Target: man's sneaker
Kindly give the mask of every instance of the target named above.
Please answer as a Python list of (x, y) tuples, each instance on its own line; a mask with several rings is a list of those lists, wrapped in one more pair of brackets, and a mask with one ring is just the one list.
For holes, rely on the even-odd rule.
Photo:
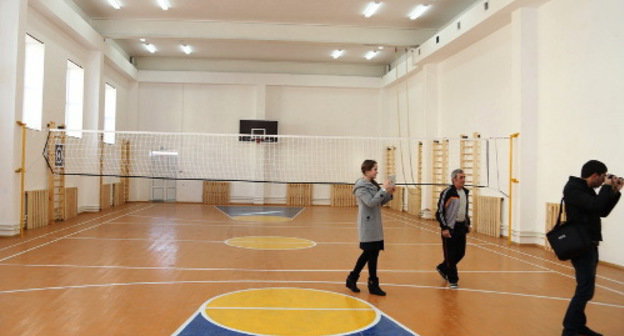
[(456, 283), (449, 283), (449, 288), (452, 289), (457, 289), (458, 287), (458, 283), (454, 282)]
[(448, 281), (448, 277), (447, 276), (439, 267), (438, 265), (436, 268), (436, 270), (442, 278), (446, 281)]

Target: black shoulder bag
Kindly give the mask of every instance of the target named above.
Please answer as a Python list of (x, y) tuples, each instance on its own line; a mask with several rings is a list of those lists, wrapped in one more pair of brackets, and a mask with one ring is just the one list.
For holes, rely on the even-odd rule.
[(581, 223), (573, 222), (569, 221), (565, 222), (561, 222), (561, 217), (563, 205), (563, 198), (562, 198), (556, 225), (546, 234), (548, 240), (558, 259), (563, 260), (568, 260), (580, 255), (589, 249), (593, 245), (587, 231), (582, 227)]

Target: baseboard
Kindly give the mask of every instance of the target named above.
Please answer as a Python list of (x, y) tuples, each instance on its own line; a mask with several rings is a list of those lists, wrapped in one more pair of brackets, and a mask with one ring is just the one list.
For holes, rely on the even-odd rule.
[(17, 223), (0, 223), (0, 236), (14, 236), (19, 234), (20, 233), (19, 224)]
[(85, 206), (80, 206), (78, 210), (78, 213), (89, 212), (99, 212), (100, 210), (100, 209), (99, 205), (87, 205)]

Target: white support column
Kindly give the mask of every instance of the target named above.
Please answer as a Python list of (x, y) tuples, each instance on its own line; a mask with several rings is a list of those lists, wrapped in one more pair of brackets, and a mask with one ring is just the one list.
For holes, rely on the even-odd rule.
[[(85, 91), (83, 129), (103, 129), (104, 94), (103, 85), (104, 53), (98, 50), (90, 52), (85, 68)], [(99, 197), (100, 186), (98, 177), (80, 177), (80, 189), (84, 191), (79, 193), (79, 208), (83, 211), (96, 211), (100, 208)], [(98, 152), (94, 152), (88, 160), (95, 160), (99, 162)]]
[[(424, 97), (426, 97), (424, 114), (426, 124), (424, 138), (429, 139), (439, 136), (440, 122), (441, 117), (439, 112), (438, 81), (438, 67), (436, 63), (431, 63), (423, 66), (425, 82), (425, 90)], [(423, 152), (423, 179), (426, 181), (431, 181), (432, 167), (432, 162), (431, 158), (432, 152), (432, 145), (430, 140), (428, 143), (424, 143)], [(431, 209), (432, 200), (431, 197), (431, 186), (422, 186), (422, 192), (421, 209), (429, 209), (430, 211), (424, 213), (424, 218), (434, 218), (436, 209)]]
[(512, 13), (512, 106), (514, 122), (521, 135), (517, 140), (516, 154), (514, 160), (514, 175), (520, 182), (513, 185), (512, 224), (512, 241), (520, 243), (541, 243), (543, 236), (537, 229), (537, 224), (543, 222), (543, 218), (537, 218), (538, 210), (535, 196), (538, 191), (538, 139), (539, 135), (538, 116), (538, 14), (536, 8), (519, 8)]
[(0, 0), (0, 49), (2, 53), (0, 57), (0, 142), (2, 146), (2, 157), (0, 161), (0, 217), (0, 235), (5, 236), (17, 235), (20, 231), (19, 224), (20, 195), (19, 176), (15, 171), (20, 165), (21, 145), (19, 129), (15, 122), (21, 119), (24, 69), (24, 47), (27, 7), (27, 0)]
[[(255, 117), (258, 119), (266, 119), (266, 84), (261, 84), (256, 86), (255, 113)], [(254, 187), (254, 195), (253, 204), (264, 204), (266, 199), (270, 196), (270, 189), (268, 185), (263, 183), (257, 183)], [(262, 163), (264, 162), (264, 151), (260, 150), (256, 152), (258, 165), (257, 168), (258, 174), (257, 178), (264, 180), (264, 167)], [(255, 146), (265, 146), (262, 144), (256, 145), (251, 144)]]

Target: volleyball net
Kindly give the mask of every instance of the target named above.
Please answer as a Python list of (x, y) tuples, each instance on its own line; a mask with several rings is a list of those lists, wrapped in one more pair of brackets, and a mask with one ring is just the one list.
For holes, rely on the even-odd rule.
[(361, 175), (360, 166), (363, 160), (372, 159), (378, 161), (380, 173), (377, 180), (381, 181), (392, 175), (398, 185), (436, 185), (447, 184), (451, 181), (448, 175), (455, 168), (463, 168), (474, 179), (468, 183), (478, 187), (489, 187), (500, 190), (501, 184), (507, 177), (505, 164), (508, 159), (508, 138), (465, 137), (433, 139), (378, 137), (356, 137), (222, 134), (108, 131), (51, 129), (42, 154), (53, 174), (63, 175), (103, 176), (158, 179), (255, 182), (260, 183), (333, 184), (351, 184)]

